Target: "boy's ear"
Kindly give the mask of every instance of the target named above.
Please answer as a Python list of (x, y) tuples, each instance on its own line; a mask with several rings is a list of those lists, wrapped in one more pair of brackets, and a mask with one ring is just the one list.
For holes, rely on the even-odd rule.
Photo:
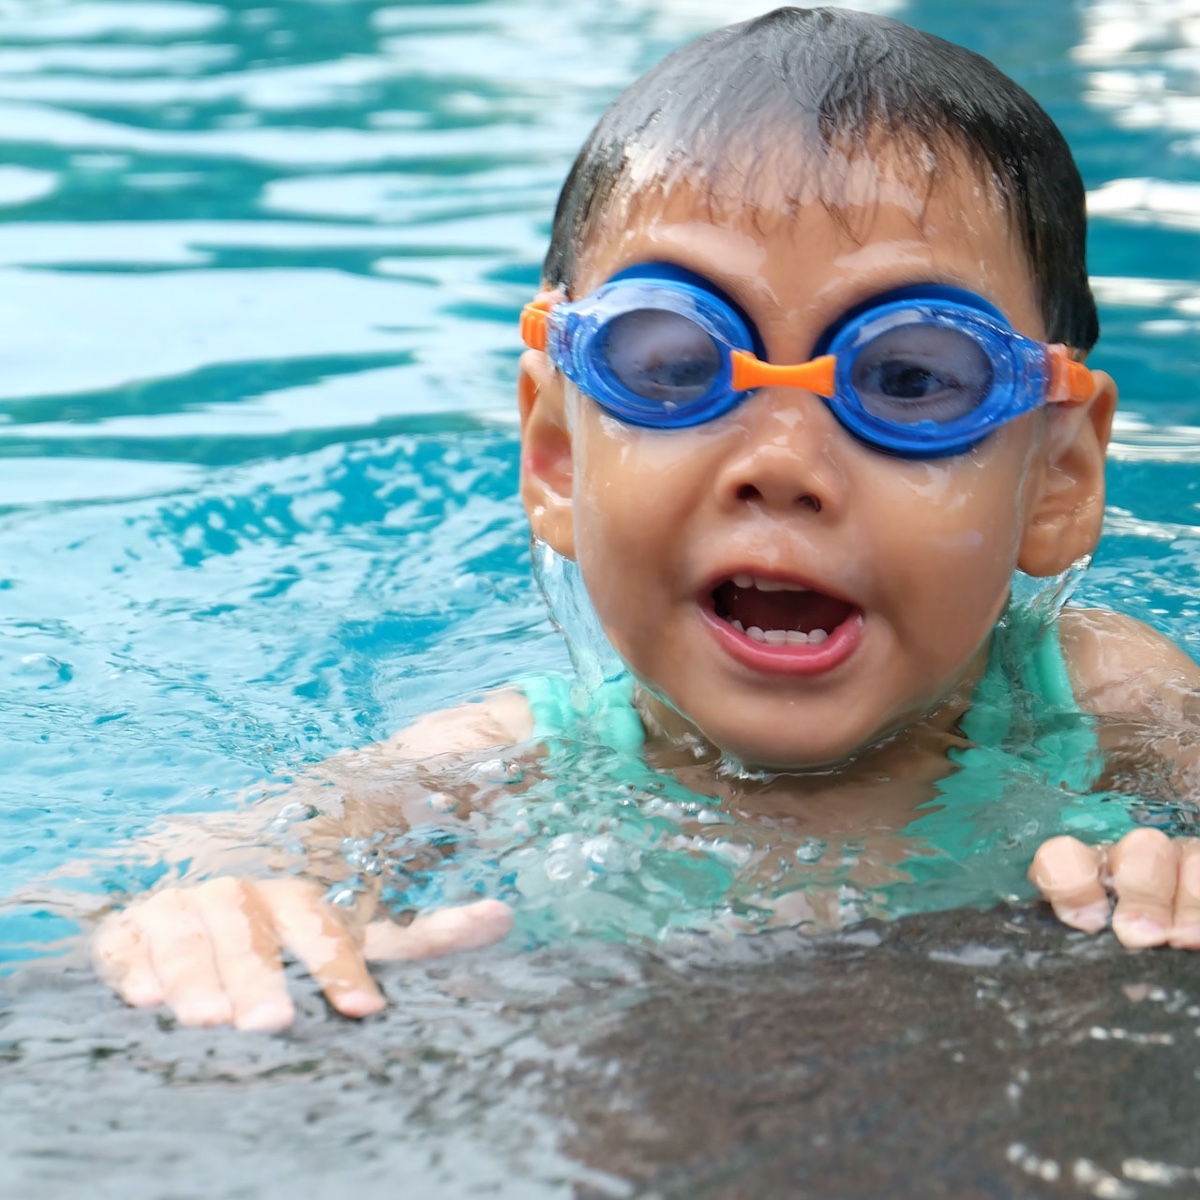
[(1029, 576), (1046, 577), (1062, 573), (1076, 560), (1092, 552), (1099, 540), (1105, 505), (1105, 460), (1117, 398), (1116, 384), (1105, 372), (1093, 372), (1097, 386), (1092, 398), (1080, 406), (1052, 405), (1048, 416), (1047, 439), (1040, 486), (1031, 499), (1016, 565)]
[(522, 354), (519, 364), (518, 393), (521, 427), (521, 456), (520, 493), (533, 533), (565, 558), (574, 558), (572, 440), (566, 417), (563, 378), (543, 351), (527, 350)]

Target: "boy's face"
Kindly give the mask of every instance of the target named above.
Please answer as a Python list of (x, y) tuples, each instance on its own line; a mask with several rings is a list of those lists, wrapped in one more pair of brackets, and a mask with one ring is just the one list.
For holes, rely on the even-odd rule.
[[(731, 412), (701, 427), (661, 431), (624, 426), (585, 397), (567, 422), (561, 377), (536, 355), (525, 360), (523, 490), (534, 531), (579, 563), (593, 604), (614, 647), (650, 692), (664, 699), (720, 749), (759, 767), (800, 768), (837, 762), (967, 692), (984, 665), (990, 634), (1005, 604), (1014, 567), (1049, 575), (1094, 546), (1102, 501), (1103, 444), (1113, 397), (1106, 390), (1092, 407), (1024, 415), (964, 454), (933, 460), (901, 459), (872, 450), (844, 431), (821, 398), (794, 388), (763, 388)], [(770, 362), (805, 362), (819, 334), (851, 306), (904, 284), (935, 282), (970, 289), (995, 304), (1018, 331), (1041, 341), (1045, 334), (1028, 269), (1002, 210), (971, 171), (948, 172), (945, 159), (934, 190), (876, 161), (849, 178), (836, 219), (819, 201), (748, 209), (718, 223), (688, 184), (678, 184), (661, 203), (642, 202), (585, 251), (573, 293), (581, 297), (632, 263), (671, 262), (705, 276), (738, 301), (759, 329)], [(781, 625), (790, 604), (800, 625), (834, 625), (823, 654), (759, 654), (730, 623), (736, 613)]]

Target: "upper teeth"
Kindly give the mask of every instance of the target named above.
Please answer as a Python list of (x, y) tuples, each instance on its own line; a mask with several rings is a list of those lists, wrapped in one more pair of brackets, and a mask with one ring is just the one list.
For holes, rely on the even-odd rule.
[(747, 574), (738, 574), (733, 577), (732, 581), (736, 588), (743, 590), (754, 588), (761, 591), (768, 592), (788, 590), (795, 591), (806, 591), (810, 589), (781, 582), (753, 577)]

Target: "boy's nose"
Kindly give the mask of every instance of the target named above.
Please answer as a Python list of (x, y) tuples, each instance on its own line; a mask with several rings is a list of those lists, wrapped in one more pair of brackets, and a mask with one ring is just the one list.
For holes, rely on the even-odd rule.
[(840, 508), (846, 485), (844, 470), (837, 453), (840, 440), (847, 436), (819, 397), (790, 388), (764, 389), (750, 399), (730, 418), (742, 428), (736, 446), (720, 468), (716, 482), (722, 503), (737, 506), (751, 502), (779, 512), (808, 511), (832, 516)]

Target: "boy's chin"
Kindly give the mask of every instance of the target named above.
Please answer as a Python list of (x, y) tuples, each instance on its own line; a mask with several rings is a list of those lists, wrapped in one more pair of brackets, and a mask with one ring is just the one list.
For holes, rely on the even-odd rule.
[(887, 737), (868, 737), (843, 741), (801, 742), (784, 737), (777, 740), (765, 740), (760, 737), (721, 737), (719, 741), (708, 739), (720, 756), (723, 771), (751, 774), (826, 774), (843, 768), (871, 751), (880, 744), (894, 740), (894, 734)]
[(731, 749), (721, 751), (724, 769), (735, 773), (758, 774), (824, 774), (846, 766), (863, 752), (860, 748), (854, 747), (844, 752), (771, 748), (762, 750), (754, 748), (740, 751)]
[(877, 724), (869, 720), (834, 722), (817, 720), (827, 709), (810, 710), (805, 716), (785, 716), (762, 709), (731, 718), (731, 705), (722, 705), (717, 712), (711, 703), (696, 706), (702, 710), (693, 714), (672, 702), (639, 678), (634, 701), (651, 741), (686, 751), (689, 761), (720, 761), (722, 772), (754, 774), (825, 774), (880, 758), (891, 768), (910, 753), (922, 758), (931, 751), (942, 757), (964, 707), (956, 691), (929, 705), (872, 715), (885, 718)]
[(706, 757), (697, 748), (707, 746), (712, 757), (721, 759), (722, 769), (737, 774), (780, 773), (799, 774), (828, 772), (852, 762), (873, 747), (895, 739), (895, 732), (874, 733), (870, 731), (826, 731), (826, 738), (797, 738), (795, 727), (782, 722), (778, 729), (768, 730), (759, 725), (749, 728), (708, 728), (640, 682), (635, 702), (651, 739), (688, 749), (693, 757)]
[(928, 735), (932, 733), (940, 746), (945, 734), (937, 734), (927, 722), (918, 717), (911, 720), (899, 721), (884, 730), (841, 730), (841, 736), (828, 736), (822, 739), (796, 739), (793, 730), (781, 730), (776, 738), (763, 738), (761, 728), (742, 738), (726, 730), (719, 739), (707, 739), (720, 754), (724, 768), (733, 772), (805, 775), (836, 772), (880, 757), (895, 765), (895, 755), (927, 749)]

